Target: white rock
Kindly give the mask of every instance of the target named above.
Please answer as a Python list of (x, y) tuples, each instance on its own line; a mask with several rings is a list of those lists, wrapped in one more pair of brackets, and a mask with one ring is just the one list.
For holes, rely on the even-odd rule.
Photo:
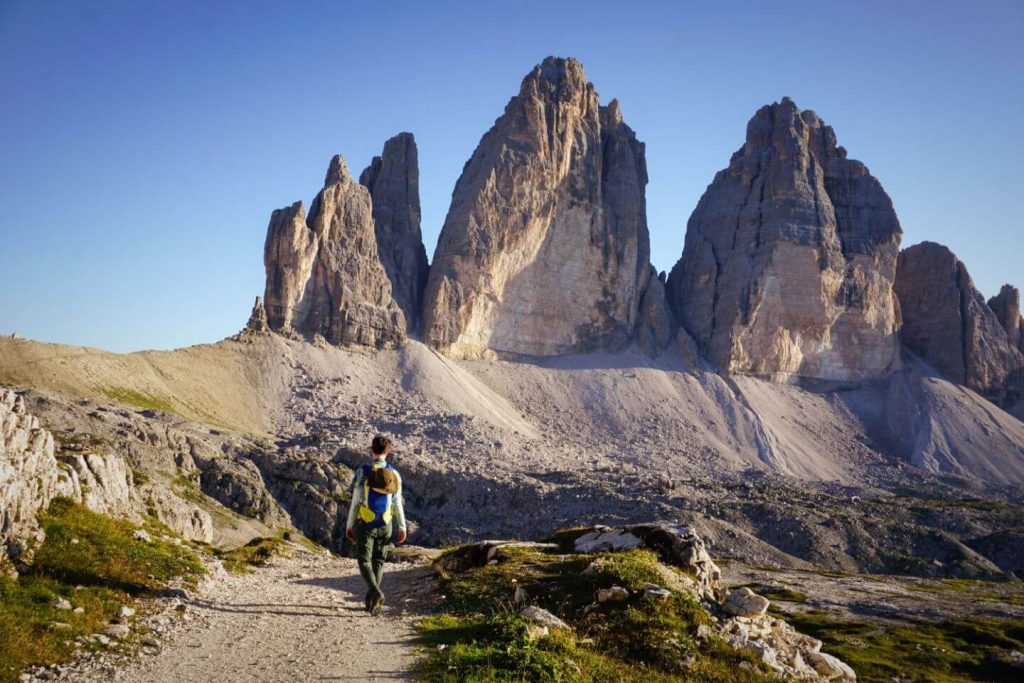
[(126, 605), (122, 605), (119, 610), (119, 617), (124, 618), (128, 618), (133, 616), (137, 613), (135, 609)]
[(654, 599), (668, 599), (672, 595), (670, 591), (662, 587), (655, 584), (649, 583), (645, 585), (644, 592), (646, 597)]
[(837, 658), (824, 652), (811, 652), (806, 654), (808, 662), (818, 673), (825, 677), (830, 681), (857, 681), (857, 676), (851, 667)]
[(743, 587), (730, 592), (722, 606), (723, 610), (728, 614), (743, 617), (754, 617), (764, 615), (770, 603), (768, 599), (756, 594), (749, 588)]
[(58, 598), (53, 605), (56, 609), (63, 610), (73, 610), (73, 605), (69, 601), (63, 598)]
[(144, 529), (139, 529), (134, 531), (132, 535), (135, 540), (145, 542), (151, 542), (151, 537)]
[(641, 539), (627, 532), (619, 530), (606, 531), (597, 530), (586, 533), (575, 540), (575, 551), (584, 553), (591, 552), (628, 550), (637, 548), (641, 546)]
[(569, 625), (565, 622), (550, 612), (542, 608), (535, 606), (528, 606), (521, 611), (522, 616), (535, 623), (542, 626), (553, 629), (570, 629)]

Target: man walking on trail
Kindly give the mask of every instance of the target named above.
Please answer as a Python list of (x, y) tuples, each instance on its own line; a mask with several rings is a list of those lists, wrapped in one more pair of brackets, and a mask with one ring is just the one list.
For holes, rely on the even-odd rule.
[(406, 524), (403, 507), (401, 477), (396, 469), (385, 461), (392, 449), (392, 441), (386, 437), (378, 435), (373, 438), (371, 446), (372, 463), (361, 465), (353, 480), (352, 497), (345, 532), (346, 538), (355, 544), (357, 560), (360, 572), (368, 587), (365, 602), (366, 610), (377, 617), (383, 609), (384, 597), (381, 587), (384, 563), (390, 546), (393, 526), (397, 529), (397, 544), (405, 543), (406, 537)]

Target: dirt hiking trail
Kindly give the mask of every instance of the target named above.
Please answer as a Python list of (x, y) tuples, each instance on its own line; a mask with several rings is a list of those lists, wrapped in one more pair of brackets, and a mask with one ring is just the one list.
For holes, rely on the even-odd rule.
[(375, 619), (363, 610), (365, 588), (354, 560), (319, 556), (304, 556), (274, 559), (270, 565), (245, 575), (225, 575), (208, 582), (197, 594), (186, 599), (186, 617), (170, 630), (158, 653), (141, 653), (114, 675), (114, 680), (135, 683), (223, 682), (241, 683), (303, 681), (390, 681), (411, 679), (409, 670), (417, 656), (414, 648), (415, 624), (422, 600), (434, 582), (432, 570), (421, 565), (389, 563), (385, 569), (384, 588), (387, 598), (383, 614)]

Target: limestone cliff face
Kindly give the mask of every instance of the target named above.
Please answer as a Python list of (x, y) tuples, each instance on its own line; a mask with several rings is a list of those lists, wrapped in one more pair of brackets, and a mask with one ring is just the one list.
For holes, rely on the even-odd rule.
[(629, 344), (637, 327), (639, 306), (649, 281), (649, 241), (645, 204), (646, 168), (643, 145), (623, 120), (617, 101), (603, 108), (579, 61), (548, 57), (523, 80), (520, 91), (481, 141), (459, 178), (431, 267), (424, 302), (424, 338), (430, 344), (456, 357), (490, 357), (496, 352), (544, 356), (597, 349), (619, 349)]
[(9, 571), (8, 559), (20, 564), (28, 560), (29, 540), (42, 540), (43, 534), (37, 518), (55, 496), (74, 494), (75, 485), (68, 473), (59, 469), (54, 453), (54, 441), (51, 433), (42, 428), (37, 418), (26, 411), (24, 401), (12, 391), (0, 388), (0, 570)]
[(372, 211), (379, 256), (392, 285), (392, 296), (404, 314), (409, 332), (417, 328), (428, 271), (428, 261), (422, 239), (417, 146), (412, 133), (402, 133), (386, 141), (381, 156), (375, 157), (360, 176), (360, 183), (370, 191), (372, 199)]
[(895, 288), (903, 315), (902, 340), (907, 347), (951, 380), (965, 385), (997, 403), (1010, 404), (1024, 393), (1024, 355), (1011, 341), (998, 316), (987, 304), (976, 288), (964, 264), (945, 246), (930, 242), (924, 242), (906, 249), (900, 254)]
[(899, 314), (892, 290), (902, 230), (888, 196), (862, 163), (848, 159), (833, 132), (813, 111), (802, 111), (786, 97), (781, 102), (761, 108), (748, 124), (745, 144), (733, 156), (728, 167), (716, 175), (689, 220), (683, 255), (668, 277), (667, 294), (677, 322), (693, 336), (701, 353), (723, 371), (783, 379), (804, 378), (852, 381), (885, 375), (897, 367)]
[(1000, 293), (988, 301), (988, 305), (995, 313), (1001, 325), (1006, 332), (1011, 345), (1024, 352), (1024, 319), (1021, 314), (1020, 291), (1011, 285), (1007, 284), (1001, 288)]
[(314, 200), (308, 218), (301, 202), (273, 212), (268, 229), (264, 255), (267, 279), (264, 299), (268, 326), (274, 331), (311, 337), (320, 334), (331, 344), (388, 347), (403, 343), (406, 327), (404, 315), (392, 297), (390, 282), (379, 257), (369, 191), (351, 177), (341, 155), (332, 158), (323, 189)]
[(208, 542), (212, 540), (212, 520), (208, 513), (166, 491), (148, 484), (141, 490), (135, 483), (131, 469), (123, 458), (116, 454), (92, 452), (56, 452), (54, 437), (26, 407), (23, 398), (10, 390), (0, 387), (0, 574), (10, 573), (31, 561), (32, 542), (41, 542), (45, 536), (37, 518), (55, 497), (66, 497), (104, 514), (141, 519), (141, 512), (156, 513), (159, 520), (187, 538)]

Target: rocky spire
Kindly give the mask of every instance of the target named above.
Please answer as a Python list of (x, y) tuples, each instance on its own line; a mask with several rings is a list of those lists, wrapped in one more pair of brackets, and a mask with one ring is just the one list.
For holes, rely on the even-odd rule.
[(261, 334), (268, 332), (269, 328), (267, 318), (266, 311), (261, 298), (257, 295), (249, 320), (246, 325), (245, 330), (252, 333)]
[(416, 328), (422, 304), (422, 299), (428, 273), (428, 264), (420, 227), (421, 216), (418, 183), (419, 179), (417, 147), (412, 133), (401, 133), (386, 142), (381, 156), (373, 158), (372, 163), (360, 174), (360, 181), (371, 193), (376, 237), (379, 256), (392, 285), (392, 295), (403, 312), (410, 332)]
[(888, 195), (862, 163), (848, 159), (844, 148), (837, 147), (835, 134), (813, 111), (803, 111), (785, 97), (781, 102), (761, 108), (748, 124), (745, 144), (732, 156), (728, 167), (717, 174), (689, 219), (683, 254), (668, 278), (667, 294), (676, 319), (696, 340), (699, 350), (722, 370), (784, 379), (796, 377), (838, 380), (857, 380), (886, 374), (898, 366), (898, 312), (891, 292), (902, 231)]
[(1006, 332), (1011, 344), (1024, 352), (1024, 320), (1021, 315), (1020, 290), (1010, 284), (1004, 284), (998, 295), (988, 300), (988, 305), (995, 313), (1000, 323)]
[(406, 326), (404, 316), (391, 295), (391, 285), (378, 255), (369, 191), (351, 178), (343, 158), (339, 154), (330, 162), (323, 189), (314, 200), (307, 219), (301, 202), (273, 212), (268, 229), (264, 258), (267, 275), (265, 302), (268, 326), (275, 331), (309, 337), (320, 334), (333, 344), (387, 347), (403, 343)]
[(619, 349), (631, 342), (639, 321), (639, 304), (649, 282), (649, 240), (645, 207), (646, 168), (643, 145), (624, 122), (617, 101), (603, 108), (579, 61), (549, 57), (528, 74), (500, 117), (482, 139), (459, 178), (432, 263), (424, 303), (424, 337), (427, 342), (457, 357), (487, 357), (499, 352), (544, 356), (596, 349)]
[(924, 242), (903, 250), (899, 257), (895, 290), (899, 298), (903, 321), (901, 337), (907, 347), (951, 380), (969, 387), (997, 403), (1010, 404), (1024, 391), (1024, 357), (1009, 337), (997, 314), (986, 304), (963, 263), (945, 246), (930, 242)]

